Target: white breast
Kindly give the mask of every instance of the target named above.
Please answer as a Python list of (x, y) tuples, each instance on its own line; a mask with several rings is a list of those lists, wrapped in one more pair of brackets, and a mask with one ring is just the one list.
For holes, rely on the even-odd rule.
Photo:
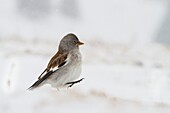
[(69, 69), (68, 74), (68, 82), (71, 82), (77, 79), (79, 78), (77, 77), (79, 77), (81, 73), (82, 67), (81, 55), (79, 51), (77, 52), (73, 55), (70, 56), (70, 62), (69, 60), (70, 64), (69, 68), (68, 71)]

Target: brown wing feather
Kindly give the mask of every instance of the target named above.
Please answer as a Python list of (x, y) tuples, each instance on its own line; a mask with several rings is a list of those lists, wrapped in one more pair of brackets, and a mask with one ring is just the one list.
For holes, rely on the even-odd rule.
[(64, 62), (67, 58), (67, 53), (66, 52), (62, 53), (63, 52), (58, 51), (52, 58), (49, 63), (47, 67), (48, 69), (55, 68), (57, 66), (58, 66)]
[(46, 73), (50, 71), (52, 69), (60, 65), (64, 62), (65, 62), (66, 58), (67, 60), (67, 54), (68, 56), (67, 52), (66, 52), (59, 50), (51, 59), (48, 64), (47, 67), (41, 74), (38, 78), (39, 79), (40, 79), (42, 75), (46, 72)]

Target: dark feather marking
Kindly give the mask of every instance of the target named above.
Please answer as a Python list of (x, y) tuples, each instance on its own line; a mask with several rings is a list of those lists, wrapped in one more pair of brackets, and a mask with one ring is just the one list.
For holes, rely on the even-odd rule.
[(58, 68), (63, 66), (66, 62), (65, 60), (64, 62), (59, 65)]
[(31, 90), (37, 87), (45, 80), (49, 77), (50, 77), (51, 74), (52, 76), (53, 71), (50, 71), (41, 78), (36, 81), (33, 85), (28, 88), (28, 90)]

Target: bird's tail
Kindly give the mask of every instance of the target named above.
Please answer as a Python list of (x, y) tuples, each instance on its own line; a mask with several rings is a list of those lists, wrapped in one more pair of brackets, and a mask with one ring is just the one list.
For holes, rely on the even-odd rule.
[(34, 84), (29, 87), (28, 90), (32, 90), (38, 87), (40, 84), (39, 80), (37, 80)]
[(49, 71), (48, 73), (36, 81), (33, 85), (28, 88), (28, 90), (32, 90), (42, 85), (43, 85), (43, 83), (53, 72), (54, 71)]

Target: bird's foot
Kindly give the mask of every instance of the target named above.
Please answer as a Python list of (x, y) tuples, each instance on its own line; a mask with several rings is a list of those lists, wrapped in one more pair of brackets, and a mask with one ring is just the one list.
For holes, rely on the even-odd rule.
[(71, 87), (75, 84), (81, 82), (84, 78), (81, 79), (76, 81), (66, 83), (65, 85), (70, 85), (67, 87)]

